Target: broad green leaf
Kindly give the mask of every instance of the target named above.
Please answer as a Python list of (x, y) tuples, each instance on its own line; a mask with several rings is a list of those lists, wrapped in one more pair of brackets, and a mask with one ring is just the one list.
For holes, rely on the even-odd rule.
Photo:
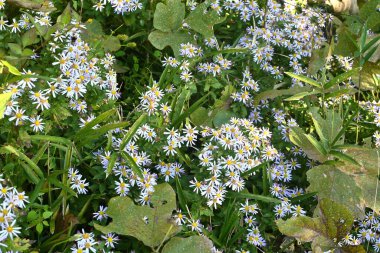
[(359, 164), (359, 166), (356, 166), (352, 164), (348, 164), (344, 167), (344, 171), (355, 174), (364, 174), (372, 176), (376, 176), (378, 172), (378, 166), (380, 152), (378, 149), (366, 148), (358, 146), (350, 146), (352, 147), (342, 148), (343, 153), (355, 159)]
[(290, 95), (294, 95), (305, 92), (310, 92), (312, 88), (308, 87), (304, 87), (296, 86), (288, 89), (276, 90), (270, 90), (264, 91), (254, 96), (254, 104), (258, 105), (261, 100), (272, 99), (282, 96)]
[(308, 64), (307, 74), (312, 75), (316, 74), (319, 70), (325, 67), (326, 58), (328, 54), (329, 50), (329, 46), (328, 45), (319, 49), (313, 50), (311, 55), (310, 60)]
[(209, 118), (208, 114), (209, 112), (206, 108), (202, 107), (199, 107), (198, 109), (193, 112), (190, 116), (190, 118), (193, 124), (197, 126), (205, 125), (210, 126), (209, 122)]
[(330, 249), (336, 249), (341, 248), (337, 243), (350, 231), (354, 221), (354, 218), (349, 210), (345, 206), (326, 198), (320, 200), (313, 218), (305, 216), (293, 217), (287, 220), (278, 220), (277, 222), (280, 232), (288, 236), (294, 237), (301, 242), (313, 242), (312, 247), (314, 252), (319, 252), (318, 249), (322, 249), (326, 251)]
[(158, 49), (161, 50), (168, 46), (170, 46), (172, 49), (176, 58), (177, 58), (181, 55), (179, 55), (180, 49), (180, 45), (184, 43), (191, 42), (193, 41), (192, 37), (187, 33), (182, 31), (170, 32), (164, 32), (159, 30), (155, 30), (149, 34), (148, 38), (152, 45)]
[(72, 10), (70, 4), (71, 3), (69, 3), (64, 10), (60, 16), (58, 16), (57, 21), (57, 23), (59, 23), (65, 26), (66, 25), (70, 24), (70, 22), (72, 18)]
[(354, 38), (354, 34), (350, 31), (349, 31), (348, 27), (343, 24), (337, 29), (337, 33), (338, 41), (334, 49), (334, 54), (353, 57), (356, 50), (358, 50), (358, 46)]
[(120, 40), (115, 36), (108, 36), (102, 43), (103, 47), (106, 52), (113, 52), (119, 50), (121, 47)]
[[(378, 89), (378, 87), (373, 77), (380, 74), (380, 64), (368, 61), (364, 63), (360, 72), (352, 76), (352, 80), (357, 87), (359, 86), (359, 75), (360, 77), (360, 88), (362, 91), (365, 90), (374, 90)], [(358, 61), (354, 61), (354, 66), (352, 67), (359, 67), (359, 63)]]
[(345, 206), (355, 214), (355, 217), (363, 217), (365, 209), (365, 207), (372, 207), (377, 213), (380, 209), (380, 203), (374, 203), (376, 196), (376, 190), (377, 180), (376, 176), (362, 173), (358, 170), (353, 173), (353, 164), (349, 163), (341, 166), (321, 165), (313, 168), (307, 172), (307, 177), (310, 185), (307, 189), (308, 192), (317, 192), (319, 198), (329, 198)]
[(4, 112), (6, 108), (6, 106), (8, 102), (11, 98), (12, 94), (11, 92), (7, 93), (0, 94), (0, 118), (1, 120), (4, 116)]
[(55, 10), (55, 8), (50, 7), (48, 3), (48, 1), (44, 1), (20, 0), (7, 0), (7, 3), (21, 8), (30, 9), (43, 12), (51, 12)]
[(308, 84), (318, 88), (321, 88), (321, 84), (320, 84), (316, 81), (306, 76), (296, 74), (289, 72), (285, 72), (285, 74), (289, 75), (291, 77), (296, 79), (300, 81)]
[(156, 9), (154, 13), (153, 27), (164, 32), (176, 31), (180, 28), (185, 17), (185, 4), (180, 1), (182, 0), (167, 0), (167, 4), (159, 3), (156, 5)]
[[(314, 125), (319, 136), (322, 141), (331, 143), (335, 138), (336, 137), (343, 126), (343, 121), (339, 113), (335, 111), (332, 109), (327, 110), (326, 112), (326, 116), (325, 120), (322, 116), (321, 117), (318, 111), (318, 108), (315, 107), (310, 109), (311, 114)], [(339, 143), (343, 143), (343, 139), (344, 138), (340, 139)]]
[(377, 10), (379, 3), (380, 5), (380, 0), (371, 0), (367, 2), (360, 8), (360, 10), (359, 15), (362, 20), (366, 21), (367, 25), (367, 28), (370, 29), (377, 30), (378, 27), (379, 29), (380, 23), (380, 14)]
[(39, 41), (37, 34), (37, 32), (36, 28), (31, 28), (24, 33), (21, 38), (22, 44), (24, 48), (30, 45), (32, 45), (38, 43)]
[(208, 253), (212, 253), (213, 244), (212, 241), (205, 236), (201, 236), (196, 235), (189, 237), (185, 238), (175, 237), (170, 240), (162, 249), (162, 253), (186, 253), (191, 252)]
[(310, 158), (317, 161), (322, 162), (326, 161), (327, 158), (326, 155), (319, 151), (314, 145), (308, 138), (302, 129), (298, 127), (292, 127), (290, 131), (289, 137), (292, 143), (302, 148), (302, 149), (307, 155)]
[[(172, 219), (172, 212), (176, 210), (176, 196), (174, 191), (169, 184), (166, 183), (155, 186), (155, 191), (151, 197), (152, 207), (146, 205), (142, 206), (135, 205), (134, 201), (128, 197), (115, 197), (110, 200), (108, 204), (107, 214), (112, 218), (112, 222), (107, 226), (102, 226), (95, 224), (95, 228), (103, 233), (108, 233), (113, 232), (121, 235), (125, 235), (134, 237), (141, 241), (146, 245), (153, 248), (159, 246), (163, 241), (168, 239), (180, 231), (180, 227), (176, 225)], [(147, 222), (144, 221), (144, 217), (147, 217)]]
[(230, 111), (231, 110), (221, 109), (223, 110), (218, 110), (216, 114), (213, 119), (213, 125), (217, 128), (221, 127), (224, 124), (229, 123), (230, 119), (237, 116), (234, 112)]
[(8, 68), (8, 71), (14, 75), (18, 75), (17, 76), (21, 75), (21, 74), (17, 68), (12, 65), (7, 61), (3, 60), (1, 60), (1, 63)]
[(277, 225), (281, 233), (285, 235), (294, 237), (299, 240), (303, 242), (309, 242), (313, 240), (320, 235), (320, 231), (322, 230), (322, 226), (318, 218), (312, 218), (305, 216), (298, 217), (293, 217), (289, 219), (285, 220), (277, 220)]
[(190, 27), (190, 28), (199, 33), (203, 35), (204, 37), (209, 38), (213, 36), (214, 35), (213, 26), (216, 24), (223, 22), (225, 19), (224, 17), (220, 17), (218, 13), (214, 10), (211, 8), (210, 10), (211, 1), (207, 1), (203, 3), (202, 3), (197, 6), (195, 10), (191, 11), (187, 18), (186, 17), (185, 21)]

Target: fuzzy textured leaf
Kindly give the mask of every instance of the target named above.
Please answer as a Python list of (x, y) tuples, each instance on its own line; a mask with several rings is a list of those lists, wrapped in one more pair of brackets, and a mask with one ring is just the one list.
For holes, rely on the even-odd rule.
[(160, 50), (164, 49), (166, 46), (170, 46), (172, 49), (174, 53), (175, 57), (179, 57), (180, 46), (182, 43), (186, 43), (190, 41), (192, 41), (192, 39), (190, 35), (186, 33), (181, 31), (171, 32), (165, 32), (158, 30), (156, 30), (149, 34), (148, 38), (150, 42), (151, 42), (153, 46)]
[(164, 32), (176, 31), (177, 29), (181, 27), (183, 19), (185, 18), (185, 4), (181, 3), (181, 0), (167, 0), (167, 4), (159, 3), (156, 5), (156, 9), (154, 13), (154, 19), (153, 23), (153, 27)]
[(204, 236), (200, 236), (196, 235), (197, 236), (193, 236), (186, 238), (174, 237), (166, 244), (162, 250), (162, 253), (185, 253), (192, 252), (211, 253), (212, 251), (213, 244), (211, 240)]
[(196, 9), (189, 14), (189, 15), (185, 20), (185, 21), (190, 27), (190, 28), (199, 33), (203, 35), (204, 37), (209, 38), (213, 36), (214, 35), (213, 26), (216, 24), (223, 22), (225, 19), (224, 17), (220, 17), (218, 13), (214, 10), (213, 9), (209, 10), (207, 9), (210, 7), (211, 3), (210, 1), (207, 1), (203, 3), (198, 5)]
[[(104, 233), (114, 232), (118, 234), (132, 236), (143, 242), (146, 245), (150, 247), (158, 247), (164, 239), (168, 239), (180, 231), (180, 227), (175, 224), (171, 219), (172, 213), (176, 208), (176, 198), (175, 193), (169, 184), (165, 183), (156, 186), (153, 194), (151, 198), (152, 207), (148, 206), (139, 206), (134, 204), (133, 200), (128, 197), (115, 197), (111, 199), (108, 205), (107, 214), (114, 220), (107, 226), (94, 225), (96, 226), (94, 227)], [(145, 215), (148, 219), (146, 224), (144, 219)]]

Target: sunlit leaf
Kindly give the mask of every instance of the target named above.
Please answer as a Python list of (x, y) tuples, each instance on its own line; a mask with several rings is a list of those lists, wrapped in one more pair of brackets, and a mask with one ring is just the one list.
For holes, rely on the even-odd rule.
[(211, 240), (210, 240), (205, 236), (200, 236), (196, 235), (186, 238), (174, 237), (166, 244), (162, 250), (162, 253), (186, 253), (190, 252), (209, 253), (213, 252), (212, 250), (213, 244)]
[[(176, 198), (175, 193), (169, 184), (166, 183), (155, 186), (155, 191), (151, 197), (152, 206), (139, 206), (135, 204), (133, 200), (128, 197), (115, 197), (110, 200), (108, 204), (107, 214), (112, 218), (112, 222), (107, 226), (102, 226), (95, 224), (96, 229), (106, 234), (112, 232), (122, 235), (132, 236), (143, 242), (146, 245), (150, 247), (158, 247), (165, 239), (167, 240), (180, 231), (180, 227), (176, 225), (172, 219), (172, 212), (176, 210)], [(144, 217), (147, 217), (146, 222), (144, 221)]]

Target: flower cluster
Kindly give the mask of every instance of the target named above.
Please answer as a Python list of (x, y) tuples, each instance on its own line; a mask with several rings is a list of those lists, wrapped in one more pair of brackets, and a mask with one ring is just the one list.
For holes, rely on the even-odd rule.
[[(47, 82), (37, 77), (35, 73), (30, 70), (23, 70), (24, 78), (16, 83), (9, 84), (7, 90), (12, 93), (12, 98), (8, 103), (6, 108), (5, 115), (8, 115), (10, 121), (14, 121), (16, 126), (25, 125), (28, 120), (31, 128), (36, 132), (44, 130), (45, 125), (43, 115), (44, 111), (61, 106), (64, 101), (67, 108), (75, 111), (82, 116), (82, 127), (95, 116), (94, 115), (84, 116), (89, 110), (87, 100), (91, 98), (92, 94), (100, 91), (105, 98), (111, 100), (118, 99), (120, 96), (116, 79), (116, 74), (112, 67), (114, 57), (110, 54), (106, 54), (104, 58), (100, 59), (93, 56), (94, 52), (86, 42), (82, 40), (81, 33), (86, 27), (73, 19), (71, 28), (64, 28), (63, 31), (58, 30), (52, 34), (53, 42), (49, 43), (51, 52), (56, 60), (51, 63), (57, 67), (57, 77)], [(28, 107), (25, 105), (34, 105)]]
[(88, 182), (86, 182), (86, 179), (82, 179), (82, 176), (77, 169), (73, 168), (71, 168), (69, 169), (68, 178), (70, 182), (71, 188), (75, 190), (78, 194), (86, 194), (88, 190), (87, 189), (86, 187), (90, 186)]
[(380, 252), (380, 219), (379, 215), (372, 211), (366, 213), (365, 218), (356, 221), (354, 225), (355, 231), (346, 235), (339, 243), (340, 246), (346, 245), (347, 246), (356, 246), (361, 244), (366, 245), (372, 245), (374, 252)]
[(25, 204), (29, 202), (28, 200), (28, 196), (25, 195), (25, 192), (20, 192), (15, 188), (7, 185), (7, 181), (2, 178), (2, 175), (0, 175), (0, 197), (1, 201), (0, 208), (0, 247), (7, 247), (7, 239), (14, 240), (14, 238), (19, 236), (21, 228), (16, 225), (17, 219), (19, 216), (21, 211), (25, 208)]
[[(46, 6), (45, 10), (41, 11), (34, 11), (28, 10), (19, 17), (19, 20), (17, 17), (13, 17), (11, 22), (7, 19), (6, 15), (4, 15), (0, 12), (0, 31), (8, 31), (12, 33), (19, 33), (25, 30), (28, 30), (32, 28), (37, 24), (42, 27), (47, 26), (51, 26), (51, 16), (50, 18), (51, 11), (49, 10), (54, 10), (54, 4), (50, 1), (46, 1)], [(2, 0), (0, 2), (0, 11), (4, 9), (5, 9), (6, 1)]]
[(139, 9), (142, 9), (142, 3), (138, 0), (99, 0), (93, 7), (94, 9), (98, 11), (102, 11), (105, 7), (108, 2), (112, 7), (113, 8), (115, 13), (118, 14), (123, 14), (127, 13), (134, 12)]
[(244, 177), (253, 173), (255, 167), (265, 162), (274, 161), (278, 156), (278, 151), (271, 145), (270, 140), (271, 134), (268, 129), (256, 127), (250, 120), (232, 118), (229, 124), (224, 124), (219, 129), (205, 128), (201, 131), (204, 142), (203, 147), (198, 156), (200, 161), (199, 165), (208, 171), (209, 177), (199, 182), (195, 177), (191, 184), (195, 191), (208, 199), (208, 206), (216, 208), (221, 205), (225, 197), (225, 193), (229, 187), (233, 191), (240, 191), (245, 188), (245, 183)]

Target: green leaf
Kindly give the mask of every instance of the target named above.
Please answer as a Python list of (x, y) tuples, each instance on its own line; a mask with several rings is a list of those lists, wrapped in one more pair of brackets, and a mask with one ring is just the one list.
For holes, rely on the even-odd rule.
[(312, 135), (308, 134), (305, 135), (306, 137), (309, 141), (319, 152), (320, 153), (324, 155), (327, 155), (327, 151), (326, 150), (321, 143), (318, 142)]
[(354, 165), (360, 166), (360, 165), (355, 159), (350, 156), (338, 151), (332, 150), (328, 153), (342, 161), (353, 164)]
[(362, 50), (364, 54), (364, 52), (365, 52), (374, 45), (380, 40), (380, 36), (377, 36), (374, 38), (364, 46)]
[(12, 93), (10, 92), (8, 93), (6, 93), (0, 94), (0, 118), (1, 120), (4, 116), (4, 112), (6, 108), (6, 106), (12, 95)]
[(83, 146), (84, 144), (92, 142), (98, 140), (99, 137), (114, 129), (121, 128), (121, 129), (129, 125), (131, 123), (122, 121), (121, 122), (111, 123), (107, 124), (96, 129), (92, 129), (87, 135), (82, 137), (83, 138), (78, 139), (78, 145), (82, 145)]
[(322, 162), (326, 161), (327, 158), (326, 155), (319, 151), (309, 139), (302, 129), (298, 127), (292, 127), (290, 131), (289, 137), (292, 143), (302, 148), (302, 149), (307, 155), (310, 158), (317, 161)]
[(72, 10), (70, 6), (70, 3), (69, 3), (64, 10), (60, 16), (58, 16), (57, 21), (57, 23), (61, 23), (60, 24), (65, 26), (66, 25), (70, 24), (70, 22), (72, 18)]
[(132, 138), (140, 126), (145, 123), (147, 116), (146, 112), (137, 119), (128, 131), (124, 136), (120, 144), (120, 146), (119, 150), (123, 151), (125, 147)]
[(354, 52), (359, 49), (359, 47), (356, 42), (354, 38), (354, 34), (350, 31), (346, 25), (342, 24), (337, 30), (337, 33), (338, 41), (334, 49), (334, 54), (353, 57), (354, 56)]
[(12, 65), (7, 61), (1, 60), (1, 63), (8, 68), (8, 71), (14, 75), (20, 76), (21, 74), (18, 70), (17, 68)]
[(308, 77), (301, 75), (296, 74), (289, 72), (285, 72), (285, 74), (289, 75), (291, 77), (296, 79), (313, 86), (319, 88), (321, 88), (321, 84), (320, 84), (316, 81)]
[(355, 68), (353, 69), (343, 73), (342, 74), (335, 77), (328, 82), (324, 85), (324, 89), (328, 89), (335, 85), (337, 85), (342, 82), (344, 81), (359, 71), (359, 68)]
[[(342, 129), (343, 125), (343, 121), (339, 113), (332, 109), (327, 110), (326, 112), (326, 116), (325, 120), (322, 116), (321, 117), (318, 111), (318, 108), (315, 107), (310, 109), (311, 114), (314, 125), (319, 136), (322, 141), (323, 142), (327, 142), (331, 145), (333, 140), (336, 138), (340, 130)], [(339, 143), (343, 143), (343, 137), (339, 142)]]
[(143, 174), (141, 169), (140, 168), (136, 163), (134, 159), (127, 153), (123, 151), (121, 151), (121, 156), (127, 161), (131, 168), (133, 172), (139, 176), (141, 178), (143, 178)]
[(192, 122), (194, 125), (199, 126), (205, 125), (210, 126), (209, 121), (210, 120), (208, 114), (209, 113), (207, 109), (203, 107), (199, 107), (198, 109), (193, 112), (190, 116), (190, 118)]
[(116, 114), (117, 112), (118, 111), (114, 108), (104, 112), (98, 116), (96, 118), (85, 124), (85, 126), (78, 131), (74, 136), (74, 139), (78, 140), (79, 139), (88, 134), (94, 130), (92, 128), (98, 124), (107, 122), (109, 118), (110, 118)]
[(213, 26), (224, 21), (226, 17), (220, 17), (218, 13), (214, 10), (213, 9), (209, 10), (210, 8), (211, 2), (209, 1), (205, 1), (207, 2), (202, 3), (197, 6), (195, 10), (191, 11), (187, 18), (186, 17), (185, 21), (190, 27), (192, 29), (197, 32), (201, 34), (206, 38), (210, 38), (214, 35)]
[(37, 234), (41, 234), (43, 230), (43, 224), (42, 223), (38, 223), (36, 226), (36, 231), (39, 233)]
[(308, 192), (317, 192), (319, 198), (329, 198), (334, 201), (343, 205), (344, 205), (354, 213), (356, 217), (363, 217), (365, 213), (365, 208), (370, 207), (377, 212), (380, 210), (380, 203), (375, 203), (376, 195), (377, 175), (373, 175), (365, 174), (365, 171), (361, 173), (359, 169), (353, 169), (355, 168), (359, 168), (351, 163), (347, 163), (341, 166), (321, 165), (313, 168), (307, 172), (307, 177), (310, 185), (307, 189)]
[(313, 242), (312, 244), (313, 252), (323, 252), (319, 250), (321, 249), (325, 250), (342, 248), (337, 243), (348, 233), (349, 233), (354, 222), (354, 218), (349, 210), (345, 206), (326, 198), (320, 200), (313, 218), (304, 216), (294, 217), (287, 220), (279, 220), (276, 222), (280, 232), (288, 236), (294, 237), (302, 242)]
[(152, 44), (155, 47), (160, 50), (162, 50), (169, 45), (172, 49), (176, 58), (179, 58), (180, 54), (179, 54), (181, 46), (180, 45), (184, 43), (191, 42), (193, 41), (193, 38), (187, 33), (182, 31), (170, 32), (164, 32), (159, 30), (155, 30), (149, 34), (148, 39)]
[(36, 220), (38, 217), (38, 215), (36, 211), (34, 210), (32, 210), (28, 212), (27, 217), (27, 221), (30, 222)]
[(70, 140), (63, 137), (54, 136), (42, 135), (30, 135), (25, 138), (23, 138), (23, 140), (40, 141), (47, 141), (49, 142), (62, 144), (68, 146), (72, 144), (72, 143)]
[[(146, 245), (153, 248), (159, 246), (164, 241), (168, 239), (180, 231), (180, 227), (176, 225), (172, 219), (172, 212), (176, 210), (176, 198), (175, 193), (169, 184), (166, 183), (155, 186), (155, 190), (151, 198), (152, 207), (146, 205), (144, 206), (139, 206), (135, 205), (133, 200), (128, 197), (115, 197), (110, 200), (108, 204), (107, 214), (112, 218), (112, 222), (107, 226), (101, 226), (95, 223), (95, 228), (103, 233), (108, 233), (113, 232), (121, 235), (125, 235), (134, 237), (141, 241)], [(144, 217), (147, 217), (147, 224), (144, 220)]]
[(210, 94), (211, 93), (208, 93), (202, 97), (193, 104), (185, 111), (178, 116), (174, 121), (172, 125), (177, 127), (188, 117), (195, 111), (201, 107), (207, 100), (207, 99)]
[(366, 148), (360, 146), (356, 146), (344, 147), (344, 146), (340, 148), (344, 154), (353, 158), (354, 158), (357, 164), (348, 163), (344, 168), (344, 171), (355, 174), (364, 174), (372, 176), (377, 176), (378, 172), (379, 151), (378, 149)]
[(112, 171), (114, 168), (117, 158), (117, 153), (112, 153), (110, 160), (109, 160), (106, 172), (106, 179), (112, 172)]
[(43, 218), (46, 219), (47, 219), (52, 216), (53, 212), (49, 211), (45, 211), (44, 213), (43, 211)]
[(10, 145), (9, 145), (2, 147), (1, 150), (4, 153), (11, 153), (15, 155), (21, 159), (21, 160), (26, 162), (40, 178), (44, 178), (44, 175), (42, 171), (38, 166), (37, 164), (36, 164), (29, 158), (23, 153), (12, 146)]
[(255, 194), (240, 192), (230, 192), (228, 195), (228, 197), (249, 199), (253, 199), (261, 201), (267, 203), (271, 203), (280, 204), (281, 202), (281, 200), (274, 198), (266, 196)]
[(121, 47), (120, 40), (115, 36), (107, 36), (105, 40), (102, 43), (103, 47), (106, 52), (114, 52), (120, 49)]
[(214, 251), (212, 251), (213, 245), (212, 241), (207, 238), (206, 236), (201, 236), (196, 235), (185, 238), (175, 237), (170, 240), (162, 249), (162, 253), (187, 253), (189, 252), (210, 253)]
[(237, 115), (233, 112), (229, 110), (221, 109), (223, 110), (218, 110), (216, 114), (213, 119), (213, 125), (217, 128), (218, 128), (224, 124), (228, 123), (232, 117), (236, 117)]
[(305, 92), (310, 92), (312, 88), (308, 87), (304, 87), (296, 86), (288, 89), (276, 90), (270, 90), (264, 91), (254, 96), (254, 104), (258, 105), (261, 100), (272, 99), (282, 96), (289, 95), (294, 95)]
[(329, 50), (329, 46), (328, 45), (319, 49), (313, 50), (311, 55), (310, 60), (308, 64), (307, 74), (312, 75), (316, 74), (319, 70), (325, 67), (326, 58), (327, 58)]
[(318, 91), (311, 91), (309, 92), (301, 92), (292, 96), (288, 98), (284, 99), (284, 101), (297, 101), (304, 97), (317, 94), (322, 93)]
[(379, 0), (371, 0), (362, 5), (360, 9), (359, 15), (362, 20), (366, 21), (368, 30), (369, 29), (373, 29), (375, 31), (379, 28), (380, 20), (380, 14), (377, 10), (378, 6), (380, 2)]
[(37, 34), (37, 32), (36, 28), (31, 28), (24, 33), (21, 38), (22, 44), (24, 48), (30, 45), (32, 45), (38, 43), (39, 41)]
[(154, 13), (153, 27), (164, 32), (176, 31), (181, 27), (183, 19), (185, 18), (185, 4), (180, 1), (182, 0), (167, 0), (167, 4), (159, 3), (156, 5), (156, 9)]

